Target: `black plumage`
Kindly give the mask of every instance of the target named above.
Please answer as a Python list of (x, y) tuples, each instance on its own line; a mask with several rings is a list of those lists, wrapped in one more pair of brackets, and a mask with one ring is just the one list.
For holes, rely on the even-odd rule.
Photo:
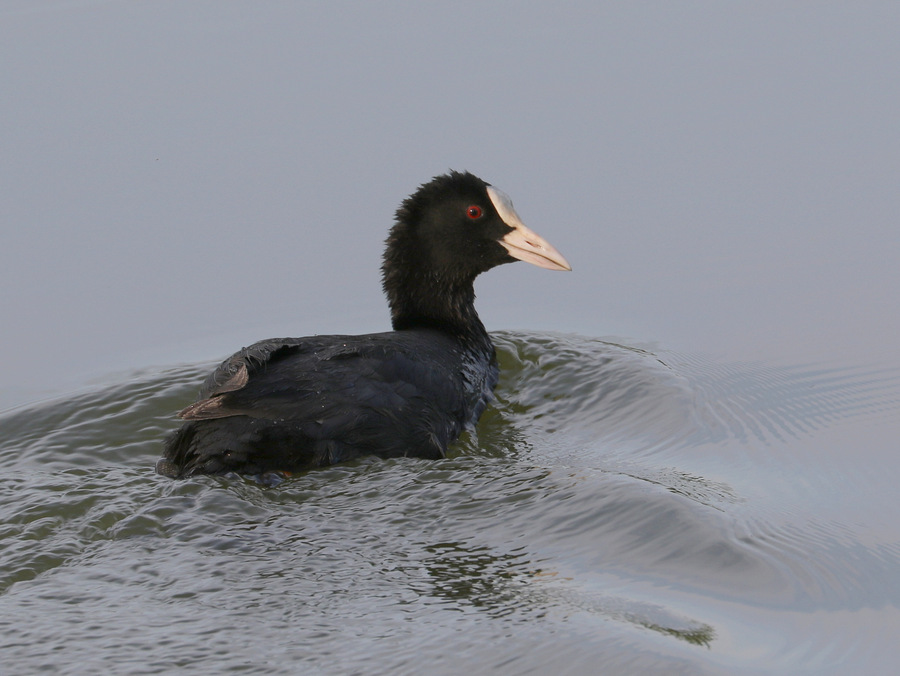
[(499, 375), (493, 345), (474, 308), (474, 280), (479, 273), (519, 258), (549, 269), (570, 270), (568, 263), (553, 247), (522, 224), (507, 196), (472, 174), (453, 172), (431, 180), (401, 204), (386, 244), (382, 270), (394, 331), (360, 336), (323, 336), (265, 340), (243, 349), (222, 363), (203, 385), (201, 399), (179, 413), (187, 422), (167, 440), (164, 455), (157, 464), (157, 472), (171, 477), (232, 472), (253, 475), (274, 471), (293, 472), (344, 461), (369, 453), (385, 458), (404, 456), (439, 458), (466, 427), (475, 423), (487, 405)]

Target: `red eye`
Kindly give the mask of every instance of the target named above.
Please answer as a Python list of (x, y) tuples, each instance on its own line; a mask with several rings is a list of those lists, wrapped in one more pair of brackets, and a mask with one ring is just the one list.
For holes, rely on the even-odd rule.
[(476, 205), (472, 205), (467, 208), (466, 212), (468, 217), (473, 220), (477, 220), (481, 217), (483, 213), (482, 208)]

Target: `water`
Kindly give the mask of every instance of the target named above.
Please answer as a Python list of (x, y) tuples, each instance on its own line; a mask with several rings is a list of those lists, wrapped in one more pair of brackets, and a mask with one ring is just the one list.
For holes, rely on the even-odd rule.
[(872, 368), (724, 363), (656, 348), (574, 335), (502, 332), (494, 334), (503, 371), (495, 404), (445, 461), (367, 459), (298, 476), (274, 488), (211, 476), (176, 482), (153, 474), (163, 437), (178, 424), (172, 414), (192, 399), (211, 363), (132, 373), (107, 386), (5, 413), (0, 422), (5, 479), (0, 485), (0, 652), (10, 673), (53, 672), (186, 673), (549, 673), (872, 673), (890, 671), (900, 619), (900, 529), (895, 520), (896, 435), (900, 414), (900, 373)]

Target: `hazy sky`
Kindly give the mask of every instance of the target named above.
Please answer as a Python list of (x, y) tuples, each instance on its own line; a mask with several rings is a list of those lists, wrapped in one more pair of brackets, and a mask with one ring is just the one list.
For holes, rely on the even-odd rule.
[(900, 3), (879, 3), (327, 2), (166, 2), (1, 0), (0, 5), (0, 224), (0, 348), (5, 356), (0, 408), (79, 387), (107, 373), (219, 358), (261, 337), (385, 330), (389, 321), (378, 278), (382, 243), (398, 203), (420, 183), (449, 168), (468, 169), (510, 193), (524, 221), (565, 253), (575, 272), (552, 273), (519, 263), (490, 272), (477, 285), (479, 311), (489, 329), (536, 328), (605, 336), (730, 359), (899, 365), (900, 312)]

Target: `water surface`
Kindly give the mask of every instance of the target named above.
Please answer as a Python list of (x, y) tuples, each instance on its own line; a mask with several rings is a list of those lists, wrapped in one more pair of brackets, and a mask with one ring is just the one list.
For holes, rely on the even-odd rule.
[(0, 647), (6, 664), (23, 673), (51, 667), (59, 673), (82, 673), (110, 666), (133, 673), (298, 672), (299, 664), (321, 673), (596, 673), (600, 663), (604, 673), (875, 673), (893, 663), (900, 597), (900, 543), (891, 473), (895, 445), (887, 442), (900, 423), (900, 377), (872, 368), (719, 363), (697, 356), (575, 335), (501, 332), (494, 334), (503, 370), (495, 404), (445, 461), (367, 459), (300, 475), (274, 487), (210, 476), (175, 482), (152, 473), (164, 436), (177, 425), (172, 413), (191, 400), (211, 363), (135, 372), (101, 388), (5, 413), (0, 422), (6, 479), (0, 485)]

